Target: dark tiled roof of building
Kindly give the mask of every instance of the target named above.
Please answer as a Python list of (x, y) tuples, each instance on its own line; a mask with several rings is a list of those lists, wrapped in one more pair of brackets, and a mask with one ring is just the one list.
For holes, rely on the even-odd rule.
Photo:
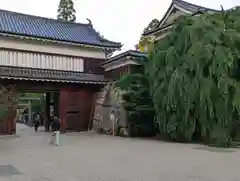
[(147, 56), (147, 54), (146, 53), (134, 50), (130, 50), (126, 51), (110, 58), (105, 61), (100, 65), (102, 65), (118, 60), (129, 56), (133, 58), (146, 58)]
[(209, 11), (210, 12), (220, 12), (220, 10), (219, 10), (208, 8), (194, 4), (181, 0), (172, 0), (172, 2), (170, 6), (159, 23), (158, 27), (156, 29), (149, 31), (143, 33), (143, 35), (148, 35), (157, 31), (163, 28), (166, 28), (161, 26), (163, 23), (163, 22), (167, 17), (169, 13), (173, 7), (174, 5), (179, 7), (183, 9), (192, 13), (192, 15), (194, 15), (205, 12)]
[(181, 0), (173, 0), (173, 3), (180, 7), (193, 13), (195, 13), (200, 11), (204, 12), (207, 11), (215, 12), (219, 12), (220, 10), (213, 9), (201, 6), (194, 4)]
[[(166, 29), (173, 27), (171, 26), (175, 24), (173, 23), (169, 23), (171, 24), (166, 24), (165, 26), (165, 24), (161, 26), (157, 27), (157, 28), (147, 32), (144, 32), (143, 35), (148, 35), (155, 32), (162, 30), (168, 30)], [(200, 11), (195, 13), (194, 13), (189, 16), (193, 16), (192, 17), (200, 14), (202, 14), (204, 13)]]
[(56, 82), (77, 83), (85, 83), (100, 84), (104, 84), (108, 82), (108, 81), (104, 76), (104, 75), (79, 72), (66, 71), (56, 70), (45, 69), (29, 68), (16, 67), (8, 66), (0, 66), (0, 79), (5, 79), (26, 80), (32, 80), (48, 82)]
[(87, 24), (75, 23), (58, 20), (35, 16), (14, 12), (4, 10), (0, 10), (0, 33), (4, 33), (24, 36), (33, 37), (51, 40), (67, 42), (75, 43), (80, 44), (90, 45), (102, 47), (119, 48), (121, 47), (121, 43), (110, 41), (102, 38), (96, 31), (91, 24)]

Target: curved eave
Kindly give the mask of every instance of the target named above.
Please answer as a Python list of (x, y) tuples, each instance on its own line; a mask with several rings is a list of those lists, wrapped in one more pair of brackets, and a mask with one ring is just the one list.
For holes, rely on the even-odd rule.
[[(174, 23), (170, 23), (172, 24), (169, 24), (165, 26), (159, 27), (151, 31), (143, 33), (142, 35), (145, 36), (150, 36), (158, 33), (163, 32), (171, 28), (173, 28), (171, 27), (175, 24)], [(198, 14), (202, 14), (203, 12), (202, 11), (198, 11), (198, 12), (191, 14), (192, 17), (198, 15)]]
[(127, 57), (128, 58), (137, 59), (144, 58), (148, 55), (143, 53), (141, 54), (143, 55), (135, 55), (131, 54), (131, 51), (126, 51), (128, 52), (124, 52), (111, 58), (110, 58), (99, 65), (102, 66), (103, 66), (110, 63), (118, 60), (123, 59)]
[(35, 40), (44, 42), (49, 43), (65, 44), (69, 45), (78, 46), (84, 48), (91, 48), (102, 49), (116, 51), (116, 50), (120, 50), (122, 46), (122, 44), (119, 44), (119, 45), (115, 47), (111, 46), (107, 46), (101, 45), (103, 46), (95, 45), (87, 44), (71, 42), (67, 41), (54, 40), (41, 38), (37, 37), (26, 36), (22, 35), (12, 34), (8, 33), (0, 32), (0, 35), (8, 37), (12, 37), (21, 39), (26, 40)]
[(156, 29), (155, 31), (145, 35), (143, 35), (147, 37), (148, 36), (154, 36), (159, 33), (162, 33), (167, 31), (173, 27), (173, 24), (172, 24), (168, 25), (168, 26)]
[(27, 80), (41, 82), (48, 82), (63, 83), (67, 83), (82, 84), (98, 84), (103, 85), (108, 83), (109, 81), (98, 82), (96, 81), (79, 81), (63, 80), (54, 80), (48, 79), (32, 78), (18, 77), (2, 76), (1, 75), (0, 79), (15, 80)]
[(202, 11), (207, 12), (205, 11), (212, 12), (216, 12), (214, 13), (220, 12), (220, 10), (209, 8), (202, 6), (191, 3), (186, 1), (180, 0), (174, 0), (174, 4), (184, 9), (193, 13), (197, 11)]
[(24, 80), (48, 82), (71, 83), (80, 84), (105, 84), (109, 81), (104, 75), (100, 74), (94, 74), (82, 72), (68, 71), (53, 69), (47, 69), (33, 68), (27, 67), (7, 66), (0, 66), (0, 79)]
[(154, 33), (159, 30), (165, 27), (162, 27), (164, 23), (168, 17), (171, 13), (174, 8), (179, 9), (179, 10), (188, 13), (186, 14), (190, 14), (194, 15), (197, 14), (201, 12), (201, 13), (206, 12), (221, 12), (218, 10), (212, 9), (197, 5), (187, 2), (180, 0), (173, 0), (170, 5), (166, 12), (160, 21), (158, 26), (155, 30), (147, 31), (149, 32), (145, 32), (141, 35), (146, 36)]

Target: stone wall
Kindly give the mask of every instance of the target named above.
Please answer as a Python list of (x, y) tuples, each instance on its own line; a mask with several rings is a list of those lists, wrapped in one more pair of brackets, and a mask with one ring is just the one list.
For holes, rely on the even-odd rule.
[[(126, 136), (127, 120), (127, 115), (126, 111), (121, 104), (121, 96), (120, 96), (118, 91), (114, 88), (114, 83), (109, 83), (100, 93), (96, 94), (96, 102), (93, 125), (93, 129), (96, 131), (107, 132), (112, 134), (114, 130), (116, 136), (118, 131), (124, 132), (124, 136)], [(114, 120), (112, 118), (111, 120), (111, 115), (113, 116)], [(117, 129), (121, 128), (121, 130)]]

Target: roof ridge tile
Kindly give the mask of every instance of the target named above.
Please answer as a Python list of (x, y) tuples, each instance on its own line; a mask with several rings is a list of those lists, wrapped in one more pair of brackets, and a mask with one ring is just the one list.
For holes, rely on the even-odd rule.
[(28, 36), (30, 37), (46, 39), (58, 41), (74, 43), (95, 46), (103, 48), (107, 48), (120, 49), (122, 45), (117, 42), (109, 41), (101, 42), (102, 39), (95, 29), (93, 28), (92, 24), (86, 24), (80, 23), (70, 22), (49, 18), (32, 15), (17, 12), (6, 10), (0, 9), (0, 33), (3, 33), (11, 35), (24, 36)]
[(47, 17), (40, 16), (29, 14), (19, 12), (15, 11), (6, 10), (4, 9), (0, 9), (0, 12), (3, 12), (15, 15), (16, 15), (20, 16), (18, 15), (24, 16), (30, 18), (30, 17), (35, 19), (39, 19), (52, 21), (60, 23), (63, 23), (76, 25), (91, 26), (91, 24), (87, 23), (73, 22), (61, 20), (56, 19)]

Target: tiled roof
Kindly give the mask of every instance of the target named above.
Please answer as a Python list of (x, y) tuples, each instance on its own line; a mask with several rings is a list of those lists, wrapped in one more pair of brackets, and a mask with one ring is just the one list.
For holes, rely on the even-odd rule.
[(208, 11), (209, 12), (220, 12), (220, 10), (219, 10), (208, 8), (194, 4), (181, 0), (172, 0), (172, 2), (170, 6), (159, 23), (158, 27), (157, 28), (150, 31), (144, 32), (143, 35), (148, 35), (162, 29), (162, 28), (166, 28), (162, 25), (163, 23), (163, 22), (167, 17), (174, 6), (177, 6), (183, 9), (192, 13), (192, 15), (194, 15)]
[[(151, 34), (155, 32), (157, 32), (161, 30), (167, 30), (172, 27), (173, 24), (174, 26), (174, 21), (173, 23), (165, 24), (161, 26), (157, 27), (157, 28), (150, 31), (144, 32), (143, 35), (147, 35)], [(194, 13), (189, 16), (193, 16), (192, 17), (200, 14), (202, 14), (204, 13), (200, 11), (195, 13)]]
[(219, 12), (220, 10), (213, 9), (201, 6), (194, 4), (181, 0), (173, 0), (173, 3), (180, 7), (193, 13), (199, 12), (200, 11), (204, 12), (204, 11)]
[(73, 43), (90, 45), (102, 47), (119, 48), (121, 47), (121, 43), (110, 41), (102, 38), (96, 31), (91, 24), (85, 24), (75, 23), (58, 20), (35, 16), (8, 11), (4, 10), (0, 10), (0, 33), (4, 33), (39, 38)]
[(147, 56), (147, 54), (139, 51), (133, 50), (130, 50), (126, 51), (110, 58), (105, 61), (100, 65), (102, 65), (118, 60), (124, 58), (128, 56), (131, 56), (133, 58), (146, 58)]
[(54, 70), (47, 69), (27, 68), (18, 67), (6, 66), (0, 66), (0, 79), (5, 79), (26, 80), (32, 80), (48, 82), (56, 82), (77, 83), (85, 83), (100, 84), (104, 84), (108, 82), (108, 81), (104, 76), (104, 75), (79, 72), (68, 71)]

